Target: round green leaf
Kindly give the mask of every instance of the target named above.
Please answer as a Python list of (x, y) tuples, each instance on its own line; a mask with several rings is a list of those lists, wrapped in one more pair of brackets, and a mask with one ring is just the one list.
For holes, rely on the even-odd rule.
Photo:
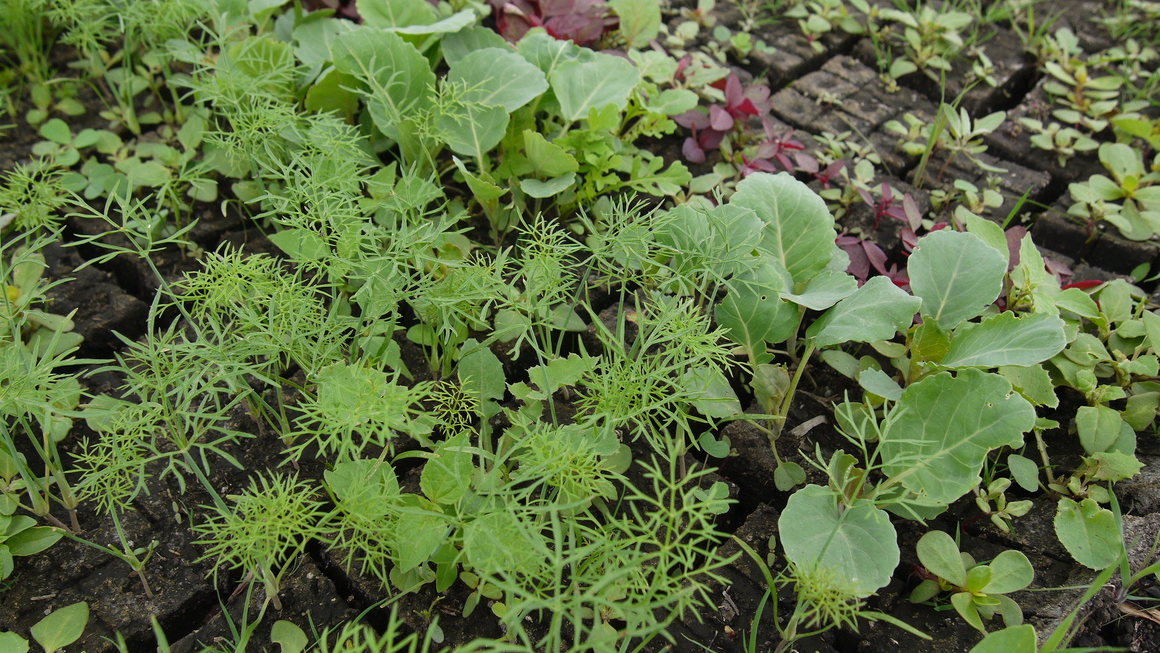
[(988, 566), (991, 572), (991, 578), (982, 590), (988, 594), (1004, 594), (1020, 590), (1030, 585), (1034, 578), (1034, 570), (1026, 555), (1019, 551), (1007, 550), (995, 557)]
[(279, 644), (281, 653), (300, 653), (309, 645), (309, 641), (303, 630), (298, 626), (289, 621), (283, 620), (277, 620), (271, 628), (270, 637), (272, 643)]
[(816, 485), (808, 485), (792, 495), (779, 518), (778, 529), (786, 556), (800, 569), (810, 570), (820, 568), (829, 569), (836, 577), (850, 583), (845, 589), (859, 596), (868, 596), (888, 583), (899, 560), (896, 532), (886, 512), (876, 508), (870, 501), (858, 500), (847, 506), (840, 506), (834, 493), (827, 488)]
[(740, 182), (729, 204), (752, 210), (765, 225), (762, 234), (761, 248), (779, 260), (795, 282), (803, 284), (827, 267), (836, 250), (834, 221), (823, 200), (807, 186), (785, 172), (775, 175), (760, 173), (751, 175)]
[(30, 556), (45, 550), (61, 539), (62, 533), (57, 529), (46, 527), (32, 527), (21, 531), (9, 538), (6, 543), (13, 556)]
[(913, 293), (922, 299), (922, 314), (935, 320), (943, 329), (951, 329), (963, 321), (981, 314), (985, 307), (994, 302), (1000, 293), (1007, 266), (1005, 258), (978, 236), (970, 233), (941, 230), (929, 234), (920, 240), (909, 260), (908, 271)]
[(466, 54), (451, 66), (447, 76), (447, 83), (457, 90), (463, 89), (461, 99), (465, 102), (504, 107), (509, 113), (523, 106), (549, 89), (547, 79), (541, 70), (518, 54), (506, 48), (489, 47)]
[(571, 60), (558, 64), (547, 77), (560, 105), (561, 112), (566, 120), (576, 121), (587, 117), (591, 109), (600, 109), (610, 104), (620, 110), (625, 108), (629, 95), (640, 80), (640, 73), (631, 62), (616, 56), (597, 53), (594, 58), (586, 61)]
[(464, 552), (473, 568), (488, 573), (516, 572), (527, 574), (534, 573), (538, 566), (537, 562), (540, 557), (531, 532), (521, 524), (517, 516), (509, 512), (499, 512), (482, 516), (467, 525), (464, 535)]
[(1054, 524), (1055, 531), (1060, 541), (1076, 561), (1092, 569), (1101, 570), (1116, 562), (1120, 555), (1123, 545), (1122, 539), (1113, 514), (1110, 510), (1102, 508), (1092, 499), (1084, 499), (1080, 504), (1068, 498), (1061, 498), (1058, 503)]
[(1003, 366), (1030, 366), (1049, 359), (1063, 350), (1067, 343), (1064, 332), (1064, 323), (1058, 316), (1040, 313), (1017, 317), (1013, 312), (1004, 312), (984, 319), (981, 323), (964, 324), (954, 332), (948, 352), (938, 363), (944, 367), (951, 368), (971, 367), (988, 368)]
[(979, 473), (989, 451), (1002, 446), (1020, 447), (1023, 442), (1023, 436), (1035, 423), (1035, 409), (1020, 395), (1013, 392), (1010, 383), (998, 375), (967, 369), (954, 377), (945, 372), (930, 376), (907, 387), (896, 407), (901, 414), (882, 439), (881, 450), (886, 473), (901, 480), (902, 484), (923, 499), (943, 503), (950, 503), (969, 491), (980, 482)]
[(869, 342), (893, 338), (897, 333), (910, 325), (921, 301), (899, 288), (886, 276), (878, 276), (869, 280), (853, 294), (839, 302), (806, 330), (807, 336), (813, 339), (817, 347), (827, 347), (847, 342)]
[(9, 653), (27, 653), (29, 646), (28, 642), (21, 636), (13, 632), (8, 631), (4, 631), (0, 633), (0, 650)]

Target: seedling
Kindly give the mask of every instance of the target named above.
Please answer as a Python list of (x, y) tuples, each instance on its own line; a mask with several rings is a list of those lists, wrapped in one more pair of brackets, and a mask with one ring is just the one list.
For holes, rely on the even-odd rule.
[(1022, 611), (1012, 599), (1004, 595), (1026, 588), (1034, 579), (1034, 570), (1024, 554), (1013, 550), (1004, 551), (987, 564), (977, 563), (969, 554), (959, 551), (959, 547), (951, 537), (942, 531), (929, 531), (917, 543), (917, 554), (921, 563), (934, 578), (924, 580), (911, 592), (910, 601), (917, 603), (927, 602), (942, 592), (951, 592), (950, 602), (956, 611), (971, 626), (986, 633), (982, 620), (989, 620), (996, 614), (1000, 614), (1008, 628), (1022, 623)]

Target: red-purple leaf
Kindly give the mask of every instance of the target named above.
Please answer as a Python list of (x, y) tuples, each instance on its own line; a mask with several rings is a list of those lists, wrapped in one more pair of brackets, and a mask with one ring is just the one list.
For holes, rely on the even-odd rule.
[(712, 105), (709, 109), (709, 126), (713, 129), (723, 132), (729, 131), (733, 127), (734, 123), (733, 118), (727, 110), (718, 105)]
[(700, 130), (709, 128), (710, 124), (709, 116), (703, 112), (696, 109), (690, 109), (690, 110), (673, 117), (674, 122), (683, 127), (694, 130)]
[(718, 148), (725, 137), (725, 133), (710, 128), (700, 132), (698, 139), (700, 146), (704, 149), (709, 150)]
[(691, 163), (702, 163), (707, 159), (704, 151), (693, 137), (689, 137), (685, 139), (682, 148), (682, 153), (687, 161)]

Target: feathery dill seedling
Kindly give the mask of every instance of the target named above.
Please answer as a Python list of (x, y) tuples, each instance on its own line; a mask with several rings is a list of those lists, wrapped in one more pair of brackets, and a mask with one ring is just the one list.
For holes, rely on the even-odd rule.
[(419, 401), (424, 398), (430, 387), (430, 383), (421, 383), (408, 387), (398, 384), (396, 376), (357, 364), (338, 363), (322, 369), (309, 380), (316, 385), (316, 395), (302, 400), (295, 409), (302, 413), (295, 421), (295, 427), (286, 438), (294, 444), (289, 451), (290, 457), (297, 461), (307, 449), (328, 460), (346, 461), (374, 454), (368, 448), (388, 448), (398, 434), (419, 436), (430, 432), (435, 422), (420, 412)]
[(379, 580), (385, 588), (390, 586), (390, 573), (398, 558), (397, 527), (401, 506), (401, 492), (394, 469), (386, 461), (362, 459), (340, 462), (325, 473), (325, 484), (334, 501), (335, 511), (332, 546), (344, 556), (344, 565), (349, 568), (355, 567)]
[(69, 199), (61, 180), (63, 172), (51, 158), (35, 158), (31, 162), (18, 164), (6, 173), (0, 184), (0, 229), (5, 229), (9, 224), (19, 232), (25, 233), (41, 229), (50, 230), (61, 222), (63, 218), (58, 211), (68, 205)]
[(639, 334), (627, 349), (623, 336), (624, 324), (628, 318), (623, 308), (619, 315), (618, 334), (613, 334), (593, 315), (592, 320), (605, 349), (602, 363), (585, 374), (578, 403), (587, 420), (613, 428), (625, 428), (632, 437), (644, 437), (657, 453), (672, 452), (679, 456), (685, 452), (696, 431), (695, 423), (704, 420), (691, 414), (694, 407), (706, 416), (719, 417), (734, 412), (728, 399), (732, 394), (724, 375), (732, 364), (722, 331), (711, 329), (711, 319), (688, 298), (678, 299), (654, 293), (634, 314)]
[[(710, 600), (709, 583), (721, 580), (716, 572), (733, 560), (717, 553), (722, 536), (713, 525), (713, 516), (727, 510), (729, 501), (716, 491), (705, 492), (696, 487), (705, 470), (679, 471), (677, 461), (671, 457), (644, 463), (645, 487), (630, 487), (616, 514), (597, 515), (586, 511), (572, 514), (573, 507), (560, 503), (544, 505), (505, 500), (513, 520), (506, 542), (525, 563), (502, 565), (503, 557), (485, 559), (468, 553), (469, 559), (482, 561), (473, 572), (503, 592), (505, 610), (501, 616), (510, 639), (536, 651), (623, 650), (625, 646), (638, 646), (657, 637), (669, 637), (664, 629), (678, 616), (698, 613)], [(527, 628), (527, 616), (540, 616), (539, 629)]]
[(503, 302), (495, 314), (496, 338), (504, 342), (513, 342), (512, 352), (517, 353), (525, 343), (532, 346), (541, 362), (556, 355), (561, 345), (559, 338), (553, 343), (551, 330), (576, 330), (583, 327), (583, 323), (576, 319), (573, 306), (580, 291), (580, 264), (578, 258), (585, 248), (540, 215), (522, 228), (517, 255), (513, 257), (515, 270), (513, 283), (521, 292), (508, 294), (500, 298)]
[(215, 574), (222, 569), (241, 569), (264, 586), (267, 599), (280, 611), (281, 604), (278, 594), (281, 580), (288, 567), (311, 539), (328, 539), (330, 531), (330, 515), (316, 498), (317, 490), (307, 482), (288, 475), (269, 473), (257, 475), (240, 495), (231, 496), (232, 507), (203, 507), (217, 512), (193, 528), (201, 538), (195, 542), (206, 547), (202, 560), (213, 560)]
[(637, 286), (653, 287), (671, 272), (660, 262), (676, 254), (674, 248), (658, 240), (657, 233), (667, 230), (676, 215), (668, 211), (648, 210), (642, 202), (634, 203), (622, 197), (611, 201), (592, 217), (585, 213), (580, 213), (579, 220), (585, 234), (585, 244), (590, 254), (587, 263), (589, 273), (595, 275), (594, 283), (605, 284), (622, 295)]
[(241, 389), (249, 387), (245, 377), (251, 374), (260, 375), (260, 370), (247, 362), (246, 352), (250, 349), (245, 341), (235, 341), (217, 346), (206, 340), (188, 341), (173, 327), (159, 334), (153, 334), (151, 320), (150, 333), (143, 342), (126, 342), (127, 352), (117, 355), (117, 364), (101, 369), (123, 374), (122, 396), (134, 402), (157, 409), (132, 413), (146, 422), (132, 427), (131, 431), (148, 438), (145, 446), (163, 462), (162, 478), (172, 473), (183, 491), (185, 487), (185, 474), (192, 473), (211, 494), (215, 494), (207, 477), (212, 473), (210, 453), (237, 467), (242, 466), (224, 449), (228, 444), (253, 435), (227, 427), (232, 410), (247, 396)]

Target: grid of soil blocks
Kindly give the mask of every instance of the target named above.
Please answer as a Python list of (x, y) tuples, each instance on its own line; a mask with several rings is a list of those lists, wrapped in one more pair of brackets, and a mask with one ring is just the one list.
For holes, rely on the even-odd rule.
[[(47, 651), (554, 651), (1044, 653), (1072, 646), (1160, 652), (1160, 363), (1158, 234), (1128, 240), (1111, 222), (1075, 218), (1076, 186), (1111, 175), (1105, 199), (1160, 214), (1156, 101), (1137, 103), (1159, 80), (1155, 3), (1005, 2), (614, 0), (314, 0), (260, 1), (0, 0), (5, 129), (0, 131), (0, 429), (0, 652)], [(1077, 119), (1092, 143), (1067, 157), (1039, 147), (1026, 118), (1046, 124), (1074, 110), (1052, 85), (1083, 66), (1120, 79), (1118, 107)], [(947, 69), (889, 74), (909, 47), (948, 57)], [(1139, 155), (1140, 173), (1124, 180), (1107, 165), (1122, 145)], [(1005, 112), (996, 128), (956, 136), (948, 123)]]

